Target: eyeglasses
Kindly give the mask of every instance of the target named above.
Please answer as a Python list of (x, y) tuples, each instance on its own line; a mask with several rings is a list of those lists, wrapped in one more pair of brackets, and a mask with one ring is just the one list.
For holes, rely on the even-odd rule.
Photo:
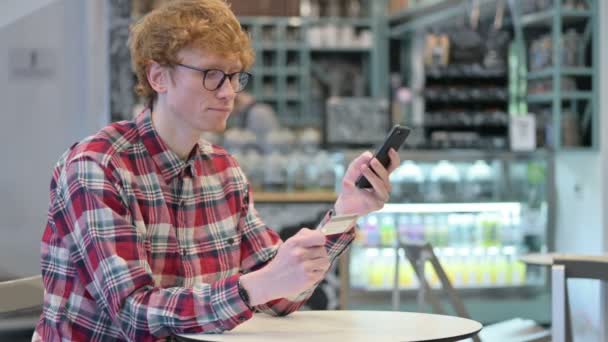
[(221, 87), (226, 79), (229, 79), (232, 87), (235, 92), (239, 92), (244, 90), (249, 81), (253, 76), (249, 73), (242, 71), (229, 74), (224, 73), (222, 70), (214, 69), (201, 69), (191, 66), (178, 63), (174, 65), (201, 72), (203, 75), (203, 87), (209, 91), (215, 91)]

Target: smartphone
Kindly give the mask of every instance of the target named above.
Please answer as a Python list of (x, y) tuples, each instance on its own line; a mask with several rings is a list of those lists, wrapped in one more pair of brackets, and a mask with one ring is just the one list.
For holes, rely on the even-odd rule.
[[(375, 151), (374, 156), (384, 167), (388, 167), (390, 163), (390, 158), (388, 152), (392, 148), (397, 152), (401, 146), (404, 142), (410, 133), (411, 129), (407, 127), (399, 125), (395, 125), (391, 130), (380, 147)], [(372, 188), (372, 186), (369, 182), (366, 177), (361, 174), (354, 184), (359, 188), (364, 189), (368, 188)]]

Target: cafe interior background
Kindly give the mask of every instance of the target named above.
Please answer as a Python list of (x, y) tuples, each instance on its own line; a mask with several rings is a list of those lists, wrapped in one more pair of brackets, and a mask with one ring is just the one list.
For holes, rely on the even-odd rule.
[[(402, 163), (392, 176), (393, 191), (389, 203), (382, 210), (359, 219), (356, 240), (307, 305), (309, 309), (391, 310), (433, 312), (432, 306), (420, 296), (421, 282), (400, 243), (428, 242), (471, 318), (488, 325), (517, 318), (544, 328), (551, 327), (550, 270), (525, 263), (519, 258), (527, 254), (552, 252), (602, 255), (608, 251), (608, 141), (601, 132), (607, 132), (608, 84), (608, 56), (608, 2), (599, 0), (286, 0), (262, 1), (232, 0), (232, 8), (251, 37), (256, 56), (248, 91), (258, 103), (247, 125), (238, 116), (231, 119), (228, 132), (204, 137), (226, 147), (238, 159), (251, 181), (258, 210), (268, 225), (286, 237), (302, 226), (313, 226), (334, 201), (345, 169), (354, 156), (379, 144), (392, 125), (400, 123), (413, 129), (400, 154)], [(52, 165), (67, 147), (113, 121), (132, 118), (142, 105), (132, 90), (134, 83), (126, 42), (129, 24), (165, 1), (125, 0), (5, 0), (0, 6), (0, 148), (2, 160), (0, 183), (0, 282), (40, 274), (39, 245), (45, 222)], [(581, 341), (608, 340), (606, 288), (599, 282), (573, 279), (568, 286), (574, 336)], [(420, 267), (432, 289), (440, 287), (441, 279), (428, 261)], [(439, 300), (453, 314), (445, 297)]]

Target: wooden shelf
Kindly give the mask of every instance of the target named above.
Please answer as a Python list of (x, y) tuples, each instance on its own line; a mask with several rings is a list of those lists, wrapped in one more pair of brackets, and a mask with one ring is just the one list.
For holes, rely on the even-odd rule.
[(266, 68), (262, 67), (254, 67), (251, 72), (255, 75), (270, 76), (277, 76), (280, 72), (281, 71), (277, 68), (267, 67)]
[(299, 51), (304, 43), (287, 43), (283, 44), (269, 43), (263, 43), (260, 45), (255, 45), (254, 47), (259, 50), (266, 51), (284, 50), (295, 51)]
[[(559, 73), (562, 76), (570, 76), (589, 77), (593, 76), (593, 69), (588, 67), (563, 67)], [(527, 78), (529, 80), (540, 79), (552, 77), (554, 73), (554, 69), (551, 67), (545, 69), (528, 73)]]
[[(521, 22), (522, 26), (526, 27), (543, 26), (548, 26), (552, 25), (556, 10), (554, 9), (551, 9), (540, 12), (538, 12), (527, 14), (522, 16)], [(588, 10), (563, 9), (561, 13), (561, 20), (563, 24), (569, 25), (583, 20), (587, 20), (591, 18), (592, 12)]]
[(389, 23), (397, 23), (402, 21), (406, 21), (425, 16), (445, 10), (451, 7), (459, 6), (464, 1), (458, 0), (431, 0), (424, 3), (424, 5), (410, 6), (395, 13), (389, 16)]
[(321, 191), (316, 192), (260, 192), (254, 193), (254, 199), (256, 203), (330, 203), (335, 202), (337, 198), (337, 194), (333, 192)]
[[(592, 98), (592, 93), (584, 91), (569, 91), (565, 92), (560, 92), (557, 96), (560, 101), (575, 100), (583, 100), (590, 101)], [(543, 93), (535, 94), (528, 95), (528, 103), (550, 103), (554, 100), (554, 96), (552, 92)]]
[(316, 47), (310, 47), (311, 52), (320, 53), (371, 53), (373, 47), (365, 46), (343, 46), (345, 47), (337, 46), (322, 46)]
[(327, 25), (346, 26), (363, 27), (361, 28), (371, 27), (373, 24), (373, 20), (370, 18), (361, 18), (339, 17), (321, 17), (319, 18), (312, 18), (307, 21), (308, 24), (312, 26)]

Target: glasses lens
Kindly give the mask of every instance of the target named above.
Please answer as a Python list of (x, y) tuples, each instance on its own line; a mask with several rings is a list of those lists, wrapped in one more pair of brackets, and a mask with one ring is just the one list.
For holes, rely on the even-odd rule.
[(220, 70), (215, 70), (211, 69), (206, 72), (204, 79), (204, 84), (203, 84), (206, 89), (212, 91), (217, 89), (220, 85), (225, 74)]
[(246, 86), (249, 81), (251, 75), (245, 72), (240, 72), (235, 74), (231, 80), (233, 88), (236, 92), (242, 91)]

